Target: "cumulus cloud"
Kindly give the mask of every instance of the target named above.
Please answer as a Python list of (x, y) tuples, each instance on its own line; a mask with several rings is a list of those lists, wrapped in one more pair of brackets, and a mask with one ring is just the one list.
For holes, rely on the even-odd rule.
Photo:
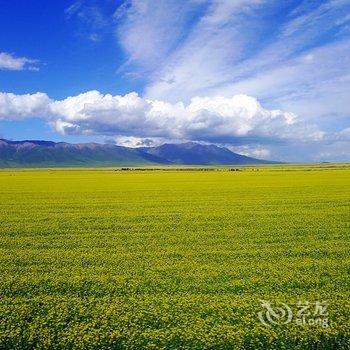
[(270, 110), (263, 107), (255, 98), (245, 95), (206, 97), (195, 97), (187, 104), (181, 103), (172, 103), (156, 100), (144, 99), (134, 92), (122, 96), (104, 95), (97, 91), (91, 91), (57, 101), (51, 100), (46, 94), (40, 93), (29, 95), (18, 95), (7, 93), (0, 93), (0, 118), (15, 119), (36, 116), (42, 116), (48, 119), (49, 123), (59, 132), (63, 134), (78, 134), (105, 135), (138, 138), (133, 140), (150, 139), (190, 140), (233, 143), (248, 139), (267, 143), (279, 140), (298, 138), (313, 140), (323, 139), (324, 134), (312, 125), (307, 125), (293, 113), (279, 110)]
[(315, 129), (303, 125), (293, 113), (276, 110), (265, 110), (255, 98), (244, 95), (238, 95), (228, 98), (219, 96), (210, 98), (195, 97), (186, 105), (182, 103), (171, 104), (163, 101), (144, 99), (134, 92), (123, 96), (104, 95), (95, 90), (80, 95), (66, 98), (65, 100), (52, 102), (49, 107), (52, 117), (52, 123), (58, 132), (65, 133), (114, 135), (143, 138), (158, 137), (172, 139), (181, 139), (211, 141), (231, 140), (250, 137), (267, 139), (271, 138), (282, 139), (294, 137), (297, 130), (299, 137), (318, 138), (322, 137), (322, 133)]
[(15, 57), (12, 55), (8, 53), (2, 52), (0, 52), (0, 70), (10, 70), (15, 71), (26, 70), (24, 69), (35, 71), (39, 70), (38, 65), (37, 67), (38, 61), (39, 60), (35, 60), (24, 57)]
[(6, 93), (0, 92), (0, 119), (14, 120), (27, 118), (34, 117), (47, 116), (51, 100), (45, 93), (41, 93), (18, 95), (11, 93)]
[(164, 101), (143, 98), (134, 92), (124, 95), (102, 94), (98, 91), (90, 91), (60, 100), (51, 99), (44, 93), (18, 95), (11, 93), (0, 93), (0, 119), (15, 120), (32, 117), (43, 117), (58, 133), (74, 135), (100, 135), (121, 145), (131, 147), (154, 146), (168, 142), (172, 143), (190, 141), (216, 143), (230, 148), (236, 152), (256, 157), (285, 161), (343, 161), (349, 159), (350, 129), (345, 125), (343, 129), (331, 132), (324, 132), (314, 124), (291, 112), (265, 108), (256, 98), (246, 95), (203, 97), (192, 98), (188, 103), (171, 103)]

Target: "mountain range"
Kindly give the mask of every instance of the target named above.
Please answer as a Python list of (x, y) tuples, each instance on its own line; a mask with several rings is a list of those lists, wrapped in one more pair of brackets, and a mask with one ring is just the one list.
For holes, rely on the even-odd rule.
[(215, 146), (217, 145), (206, 145), (193, 142), (178, 144), (165, 144), (155, 147), (145, 147), (133, 148), (120, 146), (112, 144), (85, 143), (79, 144), (74, 144), (63, 142), (41, 141), (35, 140), (13, 141), (4, 139), (0, 139), (0, 167), (70, 167), (117, 166), (158, 165), (239, 165), (276, 163), (271, 161), (256, 159), (235, 153), (226, 148)]

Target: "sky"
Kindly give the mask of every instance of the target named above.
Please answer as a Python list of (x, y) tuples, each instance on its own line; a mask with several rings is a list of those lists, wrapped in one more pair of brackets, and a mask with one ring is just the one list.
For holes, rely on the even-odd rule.
[(260, 158), (291, 162), (350, 162), (350, 0), (72, 0), (49, 1), (45, 0), (0, 0), (0, 137), (13, 140), (34, 139), (73, 142), (109, 142), (131, 147), (157, 145), (167, 142), (184, 142), (193, 141), (221, 145), (239, 153)]

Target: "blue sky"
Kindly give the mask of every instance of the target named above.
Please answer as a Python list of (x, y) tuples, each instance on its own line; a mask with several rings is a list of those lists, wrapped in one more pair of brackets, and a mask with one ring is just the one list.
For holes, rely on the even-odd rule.
[(0, 29), (3, 34), (0, 40), (0, 137), (12, 139), (46, 139), (71, 142), (106, 141), (129, 146), (189, 141), (212, 142), (226, 146), (237, 152), (262, 158), (290, 161), (350, 161), (350, 22), (350, 0), (327, 0), (321, 1), (299, 0), (158, 0), (76, 0), (70, 1), (13, 0), (1, 2)]

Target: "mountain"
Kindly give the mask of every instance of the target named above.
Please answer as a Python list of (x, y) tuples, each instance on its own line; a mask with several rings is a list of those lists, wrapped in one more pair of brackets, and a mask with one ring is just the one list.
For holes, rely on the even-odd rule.
[(193, 142), (187, 142), (189, 143), (177, 144), (165, 144), (155, 147), (140, 148), (145, 152), (154, 156), (165, 159), (175, 164), (190, 165), (211, 165), (256, 164), (261, 164), (274, 163), (264, 160), (260, 160), (235, 153), (226, 148), (220, 147), (213, 145), (205, 145)]
[(73, 167), (78, 166), (84, 167), (103, 166), (125, 166), (148, 165), (221, 165), (260, 164), (274, 163), (268, 161), (255, 159), (234, 153), (226, 148), (222, 148), (214, 145), (204, 145), (192, 142), (180, 144), (166, 144), (156, 147), (151, 147), (131, 148), (109, 144), (88, 143), (78, 144), (72, 144), (63, 142), (41, 141), (35, 140), (11, 141), (0, 138), (0, 167), (65, 167), (69, 166)]
[(31, 167), (80, 166), (101, 166), (130, 165), (167, 164), (167, 161), (137, 149), (107, 144), (88, 143), (82, 144), (72, 144), (61, 142), (57, 143), (49, 141), (38, 141), (34, 140), (16, 141), (11, 141), (0, 139), (0, 167)]

